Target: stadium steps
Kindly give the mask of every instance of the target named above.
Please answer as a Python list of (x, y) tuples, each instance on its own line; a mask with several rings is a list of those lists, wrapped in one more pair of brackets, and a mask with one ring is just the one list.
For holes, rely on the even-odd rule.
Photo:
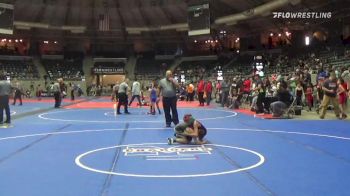
[[(92, 81), (87, 78), (92, 78), (91, 74), (91, 70), (94, 66), (93, 58), (90, 56), (86, 56), (88, 57), (84, 58), (83, 63), (83, 70), (85, 78), (89, 80), (86, 80), (86, 83), (90, 83)], [(90, 84), (85, 84), (88, 85)]]
[(37, 67), (39, 74), (40, 79), (42, 79), (44, 75), (48, 75), (47, 74), (46, 70), (41, 61), (39, 57), (37, 56), (36, 55), (33, 59), (33, 62), (36, 67), (37, 65)]
[(183, 61), (184, 60), (180, 57), (181, 58), (176, 58), (172, 63), (171, 65), (170, 63), (169, 69), (171, 70), (175, 70)]
[(125, 70), (127, 74), (128, 79), (129, 78), (133, 78), (134, 76), (137, 62), (137, 58), (134, 56), (130, 56), (128, 59), (128, 60), (125, 66)]

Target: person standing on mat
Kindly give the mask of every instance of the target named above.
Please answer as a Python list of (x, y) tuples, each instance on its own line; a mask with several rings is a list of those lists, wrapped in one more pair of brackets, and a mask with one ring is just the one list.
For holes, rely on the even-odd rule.
[(133, 83), (132, 88), (131, 92), (132, 90), (132, 97), (129, 104), (130, 107), (132, 103), (135, 98), (137, 98), (137, 99), (139, 103), (139, 107), (142, 107), (140, 96), (141, 89), (141, 85), (140, 84), (137, 80), (137, 79), (136, 77), (134, 82)]
[(125, 78), (124, 82), (123, 82), (119, 85), (118, 94), (118, 99), (117, 114), (121, 114), (120, 109), (121, 105), (125, 106), (124, 107), (124, 113), (127, 114), (131, 114), (128, 111), (128, 95), (127, 95), (129, 87), (127, 83), (129, 82), (129, 79), (127, 78)]
[(6, 115), (6, 119), (5, 123), (9, 124), (10, 123), (11, 123), (10, 109), (9, 104), (9, 96), (11, 92), (11, 86), (9, 82), (6, 77), (7, 76), (1, 75), (0, 76), (0, 124), (3, 124), (3, 110), (5, 110)]
[(63, 84), (63, 79), (60, 78), (56, 80), (58, 81), (52, 85), (51, 89), (53, 93), (55, 101), (55, 105), (54, 106), (55, 108), (59, 108), (61, 104), (61, 89), (60, 87), (62, 82)]
[(22, 99), (23, 89), (20, 83), (18, 82), (15, 83), (14, 92), (14, 100), (12, 104), (13, 105), (17, 104), (16, 103), (16, 100), (19, 99), (20, 103), (19, 105), (22, 105)]
[[(170, 127), (172, 122), (176, 125), (179, 123), (177, 108), (177, 103), (176, 90), (179, 86), (178, 82), (173, 78), (172, 71), (168, 70), (166, 73), (166, 77), (160, 80), (158, 88), (158, 97), (162, 96), (163, 105), (166, 122), (166, 127)], [(170, 109), (172, 113), (172, 117), (170, 114)]]

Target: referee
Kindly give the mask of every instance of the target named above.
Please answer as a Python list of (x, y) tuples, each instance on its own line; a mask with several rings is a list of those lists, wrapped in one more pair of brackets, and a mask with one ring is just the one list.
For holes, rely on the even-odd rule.
[[(176, 125), (179, 123), (178, 115), (177, 110), (177, 103), (176, 90), (179, 86), (179, 85), (175, 79), (173, 78), (172, 71), (168, 70), (166, 73), (166, 77), (160, 80), (159, 83), (158, 87), (159, 89), (159, 93), (158, 98), (161, 94), (163, 98), (164, 99), (162, 99), (164, 112), (166, 121), (166, 127), (170, 127), (172, 122)], [(171, 117), (170, 111), (171, 109), (172, 115)]]
[(0, 124), (3, 124), (3, 111), (5, 108), (6, 115), (6, 119), (5, 123), (10, 124), (11, 122), (10, 110), (9, 105), (9, 96), (11, 92), (11, 86), (9, 82), (7, 81), (6, 76), (2, 75), (0, 75)]
[(131, 114), (128, 111), (128, 94), (127, 96), (128, 88), (129, 88), (127, 82), (128, 84), (129, 80), (128, 78), (125, 78), (124, 82), (123, 82), (119, 85), (118, 94), (118, 99), (117, 114), (121, 114), (120, 112), (120, 108), (122, 104), (124, 107), (124, 113), (127, 114)]

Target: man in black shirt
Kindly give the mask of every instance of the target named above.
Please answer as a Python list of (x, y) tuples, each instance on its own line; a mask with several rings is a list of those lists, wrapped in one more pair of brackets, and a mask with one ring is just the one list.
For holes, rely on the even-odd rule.
[(323, 100), (320, 107), (320, 118), (323, 119), (324, 119), (329, 103), (330, 103), (333, 105), (334, 109), (334, 111), (337, 117), (340, 118), (339, 116), (340, 112), (338, 104), (337, 95), (337, 90), (338, 88), (337, 81), (336, 77), (334, 73), (331, 73), (330, 77), (325, 81), (322, 88), (324, 92)]

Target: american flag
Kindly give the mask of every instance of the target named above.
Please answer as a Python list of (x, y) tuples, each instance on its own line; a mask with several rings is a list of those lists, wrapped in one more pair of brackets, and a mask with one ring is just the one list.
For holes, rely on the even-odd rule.
[(109, 31), (110, 29), (110, 18), (108, 14), (100, 14), (99, 17), (98, 25), (99, 25), (98, 27), (99, 31)]

